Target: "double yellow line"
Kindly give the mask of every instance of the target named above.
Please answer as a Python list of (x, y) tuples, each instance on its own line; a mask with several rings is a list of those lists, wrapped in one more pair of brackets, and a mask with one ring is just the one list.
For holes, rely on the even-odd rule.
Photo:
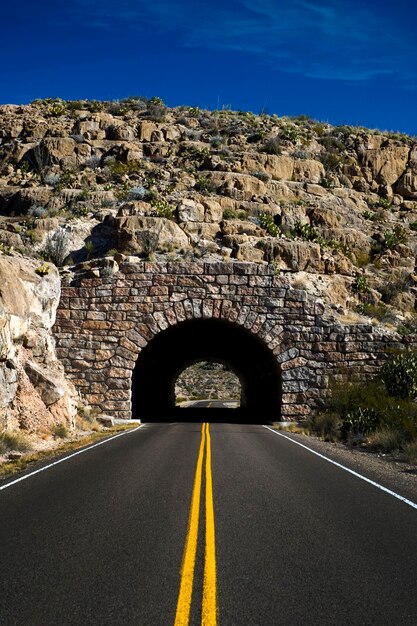
[(215, 534), (211, 458), (211, 441), (208, 423), (202, 425), (200, 445), (195, 475), (190, 512), (188, 531), (185, 546), (181, 574), (181, 581), (176, 613), (175, 626), (188, 626), (190, 614), (197, 547), (203, 467), (204, 451), (206, 447), (205, 477), (205, 515), (206, 519), (205, 538), (205, 552), (202, 609), (202, 626), (217, 626), (217, 596)]

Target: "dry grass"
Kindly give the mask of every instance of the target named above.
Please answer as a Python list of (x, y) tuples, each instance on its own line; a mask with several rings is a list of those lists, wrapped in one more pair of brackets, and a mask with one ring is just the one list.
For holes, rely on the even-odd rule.
[(32, 444), (30, 440), (24, 433), (18, 432), (6, 431), (0, 434), (0, 454), (6, 454), (13, 451), (26, 452), (32, 450)]
[(90, 435), (64, 442), (55, 449), (39, 451), (31, 454), (27, 454), (17, 459), (9, 460), (0, 465), (0, 479), (15, 473), (28, 469), (39, 464), (53, 459), (66, 453), (73, 451), (120, 432), (131, 429), (138, 426), (136, 423), (125, 425), (116, 425), (110, 429), (103, 430), (99, 432), (91, 433)]
[(288, 424), (279, 424), (277, 423), (273, 425), (273, 428), (285, 432), (307, 435), (311, 434), (309, 427), (305, 425), (295, 422)]
[(340, 429), (342, 421), (337, 414), (329, 412), (323, 412), (315, 415), (311, 423), (311, 430), (317, 435), (327, 441), (340, 441)]
[(65, 439), (69, 437), (69, 431), (66, 425), (62, 423), (60, 424), (56, 424), (51, 427), (51, 431), (52, 435), (56, 438)]
[(391, 452), (399, 450), (404, 446), (404, 433), (398, 429), (391, 427), (381, 427), (368, 436), (368, 445), (372, 448), (384, 452)]

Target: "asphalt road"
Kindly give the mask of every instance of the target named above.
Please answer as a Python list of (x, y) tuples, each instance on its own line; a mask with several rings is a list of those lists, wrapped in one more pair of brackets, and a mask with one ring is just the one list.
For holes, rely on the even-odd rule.
[[(205, 601), (210, 614), (204, 623), (221, 626), (326, 625), (417, 625), (416, 561), (417, 551), (417, 510), (260, 426), (212, 423), (206, 435), (201, 424), (149, 424), (97, 447), (0, 491), (0, 625), (117, 625), (164, 626), (185, 623), (178, 620), (179, 592), (186, 580), (184, 550), (192, 544), (192, 530), (196, 530), (196, 549), (188, 554), (194, 573), (189, 624), (200, 624)], [(215, 573), (203, 584), (203, 569), (215, 563)], [(210, 516), (210, 488), (213, 496), (214, 515)], [(210, 543), (211, 526), (216, 540)]]

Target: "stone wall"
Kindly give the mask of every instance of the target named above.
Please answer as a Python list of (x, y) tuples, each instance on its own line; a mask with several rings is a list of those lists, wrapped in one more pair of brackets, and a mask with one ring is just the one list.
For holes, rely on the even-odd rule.
[(140, 351), (158, 334), (171, 325), (198, 318), (212, 318), (225, 320), (244, 327), (266, 344), (280, 364), (282, 381), (282, 405), (281, 420), (307, 418), (328, 392), (330, 377), (341, 379), (355, 375), (372, 376), (386, 358), (387, 350), (404, 347), (399, 336), (386, 334), (369, 324), (342, 325), (326, 315), (322, 303), (311, 298), (305, 291), (292, 288), (284, 276), (275, 275), (274, 267), (250, 263), (152, 263), (140, 262), (122, 264), (118, 272), (110, 276), (87, 278), (79, 277), (63, 288), (54, 331), (58, 355), (68, 375), (86, 400), (104, 412), (123, 418), (131, 418), (131, 377)]

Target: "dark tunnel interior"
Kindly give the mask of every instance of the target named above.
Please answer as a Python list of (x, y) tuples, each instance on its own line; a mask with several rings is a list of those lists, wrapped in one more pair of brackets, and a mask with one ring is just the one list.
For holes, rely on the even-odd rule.
[[(246, 329), (236, 324), (222, 320), (212, 319), (198, 319), (181, 322), (157, 334), (140, 353), (132, 377), (132, 417), (139, 418), (144, 422), (191, 421), (253, 423), (268, 423), (279, 420), (281, 404), (281, 382), (279, 365), (272, 352), (263, 341)], [(181, 408), (175, 406), (175, 382), (182, 371), (194, 363), (210, 360), (226, 364), (237, 374), (241, 384), (241, 406), (237, 408)]]

